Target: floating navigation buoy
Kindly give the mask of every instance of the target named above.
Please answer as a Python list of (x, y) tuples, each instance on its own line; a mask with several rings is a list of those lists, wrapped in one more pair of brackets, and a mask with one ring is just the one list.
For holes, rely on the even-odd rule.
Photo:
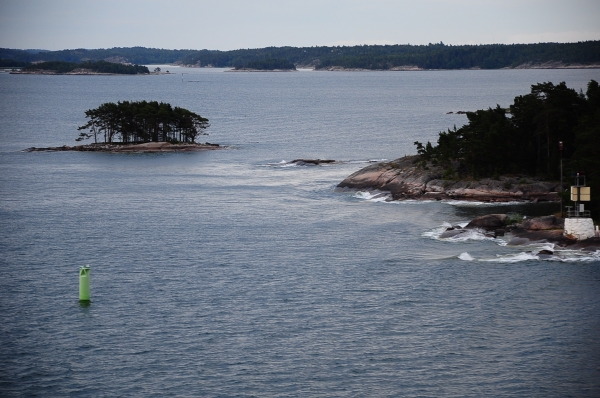
[(79, 301), (90, 301), (90, 265), (80, 267), (79, 273)]

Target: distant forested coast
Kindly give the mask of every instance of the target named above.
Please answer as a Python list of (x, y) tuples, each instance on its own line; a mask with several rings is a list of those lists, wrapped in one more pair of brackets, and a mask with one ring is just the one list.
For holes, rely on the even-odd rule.
[(238, 70), (247, 70), (268, 71), (279, 70), (288, 71), (296, 70), (295, 65), (291, 62), (285, 59), (279, 59), (272, 58), (268, 59), (262, 60), (257, 60), (251, 61), (242, 66), (242, 65), (237, 66), (233, 69)]
[(118, 63), (113, 63), (101, 60), (99, 61), (85, 61), (80, 63), (60, 61), (49, 61), (27, 64), (21, 67), (20, 73), (43, 73), (60, 74), (75, 73), (84, 74), (88, 73), (99, 74), (146, 74), (150, 73), (146, 66), (136, 65), (129, 65)]
[(96, 61), (102, 60), (110, 62), (140, 64), (176, 64), (200, 67), (246, 68), (253, 63), (263, 64), (269, 60), (287, 61), (297, 67), (307, 67), (324, 70), (333, 69), (365, 69), (369, 70), (460, 69), (543, 68), (580, 67), (600, 67), (600, 41), (585, 41), (574, 43), (501, 44), (467, 45), (447, 45), (441, 42), (427, 45), (371, 45), (349, 46), (287, 47), (270, 47), (255, 49), (242, 49), (229, 51), (209, 50), (172, 50), (138, 47), (102, 49), (81, 49), (56, 51), (0, 49), (0, 65), (8, 61), (19, 62), (56, 61), (73, 62)]

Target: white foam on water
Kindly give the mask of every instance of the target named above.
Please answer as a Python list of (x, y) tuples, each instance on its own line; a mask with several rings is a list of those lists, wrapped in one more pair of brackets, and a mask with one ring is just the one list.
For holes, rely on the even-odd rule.
[(439, 239), (439, 237), (447, 228), (451, 227), (451, 224), (444, 222), (445, 223), (441, 226), (428, 231), (423, 232), (420, 236), (427, 237), (433, 239)]
[(377, 163), (387, 161), (387, 159), (371, 159), (367, 160), (350, 160), (346, 162), (341, 162), (343, 163), (356, 164), (373, 163)]
[(477, 229), (469, 229), (455, 236), (448, 238), (442, 240), (450, 240), (459, 242), (462, 241), (468, 241), (472, 240), (475, 241), (494, 240), (494, 238), (487, 236), (481, 231)]
[[(448, 229), (446, 228), (452, 227), (451, 223), (445, 222), (440, 226), (428, 231), (424, 232), (421, 236), (445, 242), (456, 242), (479, 241), (491, 241), (501, 246), (505, 246), (508, 244), (505, 240), (486, 235), (485, 232), (479, 229), (468, 229), (458, 230), (461, 232), (456, 235), (445, 238), (439, 237)], [(453, 224), (464, 228), (469, 222), (460, 222)]]
[(468, 253), (466, 252), (459, 254), (458, 258), (464, 261), (472, 261), (475, 259)]
[(546, 259), (552, 261), (558, 261), (570, 263), (577, 262), (600, 262), (600, 249), (593, 252), (588, 251), (570, 250), (561, 250), (553, 253), (555, 254)]
[(510, 263), (522, 262), (523, 261), (539, 260), (540, 258), (538, 255), (531, 252), (523, 252), (515, 254), (499, 255), (495, 258), (487, 259), (480, 259), (479, 261), (489, 262)]
[[(416, 200), (412, 199), (402, 200), (394, 200), (390, 192), (372, 191), (374, 192), (366, 191), (357, 191), (354, 195), (354, 197), (361, 199), (370, 201), (383, 202), (396, 205), (409, 205), (429, 203), (435, 202), (432, 200)], [(381, 200), (384, 196), (386, 197)]]
[(391, 194), (386, 192), (379, 192), (359, 191), (352, 195), (356, 198), (369, 201), (376, 202), (387, 202), (391, 200)]
[(443, 202), (454, 206), (473, 207), (497, 206), (503, 206), (523, 204), (523, 202), (516, 201), (504, 202), (483, 202), (477, 201), (455, 200), (444, 200)]
[[(487, 262), (506, 263), (516, 263), (526, 261), (546, 261), (572, 263), (591, 262), (596, 262), (600, 261), (600, 249), (594, 252), (590, 252), (575, 250), (554, 250), (554, 244), (547, 244), (541, 247), (539, 251), (532, 251), (500, 255), (498, 255), (494, 258), (481, 258), (477, 261)], [(552, 254), (540, 254), (540, 250), (550, 250), (554, 253)]]
[(295, 167), (299, 166), (295, 163), (288, 162), (284, 160), (281, 161), (277, 163), (267, 163), (266, 166), (267, 167), (288, 168), (286, 167)]

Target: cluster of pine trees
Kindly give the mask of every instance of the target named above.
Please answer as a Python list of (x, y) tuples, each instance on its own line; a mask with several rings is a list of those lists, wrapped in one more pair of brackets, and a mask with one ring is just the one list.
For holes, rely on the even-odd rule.
[(208, 119), (186, 109), (178, 107), (173, 107), (169, 104), (155, 101), (125, 101), (114, 103), (110, 102), (102, 104), (97, 108), (85, 111), (85, 116), (90, 120), (85, 124), (77, 129), (84, 130), (76, 140), (79, 141), (93, 137), (96, 144), (100, 138), (106, 143), (118, 142), (131, 143), (153, 142), (194, 143), (198, 135), (206, 135), (204, 130), (209, 127)]
[(596, 211), (600, 210), (600, 85), (593, 79), (588, 84), (586, 93), (576, 91), (567, 87), (564, 82), (556, 85), (549, 82), (533, 85), (529, 94), (518, 96), (508, 110), (499, 107), (467, 113), (468, 123), (462, 127), (439, 133), (437, 144), (414, 142), (423, 161), (441, 165), (447, 168), (447, 177), (457, 173), (459, 177), (469, 176), (473, 178), (497, 176), (501, 174), (520, 174), (558, 180), (560, 176), (560, 160), (563, 159), (565, 181), (568, 186), (571, 174), (575, 172), (584, 172), (591, 187)]

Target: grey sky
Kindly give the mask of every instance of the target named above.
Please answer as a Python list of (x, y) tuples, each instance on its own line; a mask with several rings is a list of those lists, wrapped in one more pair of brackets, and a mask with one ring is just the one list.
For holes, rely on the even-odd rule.
[(447, 44), (566, 42), (600, 39), (600, 0), (420, 0), (416, 1), (398, 0), (301, 0), (297, 1), (277, 0), (204, 0), (200, 1), (170, 0), (155, 1), (147, 0), (47, 0), (0, 0), (0, 47), (17, 48), (33, 48), (54, 50), (72, 48), (104, 48), (138, 46), (177, 49), (212, 49), (225, 50), (274, 46), (304, 46), (372, 44), (424, 44), (442, 41)]

